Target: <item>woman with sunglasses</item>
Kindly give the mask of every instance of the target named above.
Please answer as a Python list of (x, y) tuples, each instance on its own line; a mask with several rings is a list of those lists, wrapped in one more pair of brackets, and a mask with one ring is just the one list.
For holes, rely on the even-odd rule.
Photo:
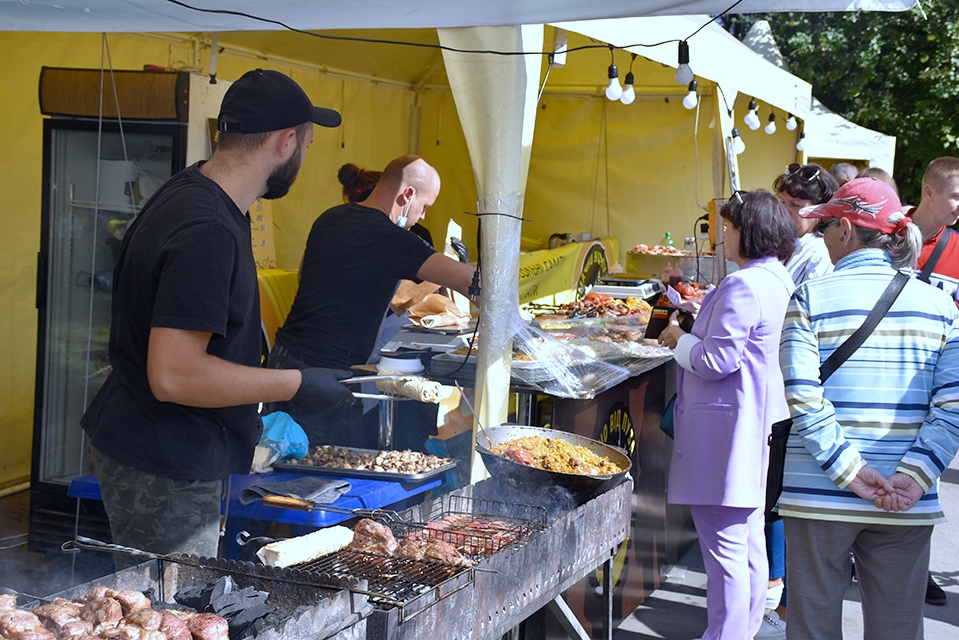
[(820, 235), (815, 233), (815, 223), (800, 217), (799, 210), (805, 207), (829, 201), (839, 186), (834, 177), (823, 167), (814, 163), (803, 165), (793, 163), (788, 166), (786, 172), (774, 180), (773, 187), (777, 197), (789, 213), (796, 226), (796, 240), (792, 257), (786, 265), (787, 270), (797, 286), (807, 280), (824, 275), (832, 270), (832, 265)]
[(854, 552), (866, 637), (875, 640), (922, 637), (923, 607), (932, 526), (945, 520), (938, 496), (938, 479), (959, 449), (959, 313), (949, 295), (915, 278), (909, 280), (874, 330), (824, 384), (820, 382), (820, 367), (862, 324), (899, 269), (915, 266), (922, 243), (920, 230), (904, 214), (893, 188), (877, 179), (863, 177), (842, 185), (831, 201), (802, 211), (803, 218), (818, 224), (835, 267), (834, 273), (800, 285), (790, 302), (782, 335), (781, 361), (793, 426), (787, 445), (783, 491), (779, 503), (788, 542), (787, 565), (790, 585), (789, 640), (826, 640), (842, 638), (843, 598), (850, 581), (850, 551)]
[(707, 600), (708, 624), (703, 640), (754, 638), (763, 623), (768, 575), (763, 531), (769, 426), (788, 416), (778, 352), (784, 315), (794, 285), (783, 264), (793, 251), (795, 232), (792, 220), (772, 192), (762, 190), (736, 193), (722, 208), (724, 252), (740, 267), (706, 295), (691, 332), (687, 334), (672, 320), (658, 341), (674, 350), (678, 366), (677, 395), (674, 410), (674, 442), (669, 481), (668, 502), (690, 505), (708, 576)]

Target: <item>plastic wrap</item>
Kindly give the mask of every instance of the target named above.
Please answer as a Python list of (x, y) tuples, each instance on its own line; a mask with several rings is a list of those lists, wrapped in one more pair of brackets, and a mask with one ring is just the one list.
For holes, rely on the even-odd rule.
[(672, 357), (672, 350), (644, 338), (647, 316), (625, 316), (613, 318), (588, 318), (539, 320), (538, 324), (547, 334), (589, 356), (608, 363), (624, 367), (632, 373), (638, 367), (642, 367), (651, 359)]
[(631, 373), (624, 367), (597, 359), (572, 344), (562, 341), (544, 331), (537, 324), (527, 324), (517, 313), (513, 328), (513, 353), (511, 373), (512, 378), (556, 397), (587, 399), (627, 379)]

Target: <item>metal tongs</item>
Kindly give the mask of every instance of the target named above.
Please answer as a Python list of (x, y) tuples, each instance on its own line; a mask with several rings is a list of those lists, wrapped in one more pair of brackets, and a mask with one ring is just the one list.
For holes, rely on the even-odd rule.
[[(349, 384), (374, 383), (378, 381), (391, 380), (397, 380), (421, 377), (414, 374), (390, 374), (386, 375), (357, 376), (339, 381), (343, 384)], [(385, 401), (400, 400), (412, 400), (410, 398), (388, 394), (371, 394), (359, 392), (354, 392), (353, 397), (361, 399), (369, 399)]]

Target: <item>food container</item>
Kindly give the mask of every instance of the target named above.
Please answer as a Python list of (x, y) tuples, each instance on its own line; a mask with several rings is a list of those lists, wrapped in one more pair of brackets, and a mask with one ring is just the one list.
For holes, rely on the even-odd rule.
[[(502, 425), (481, 430), (476, 437), (476, 447), (491, 475), (519, 489), (526, 487), (531, 490), (544, 486), (555, 485), (566, 489), (578, 504), (582, 504), (621, 483), (631, 468), (631, 460), (623, 450), (579, 435), (558, 430), (520, 425)], [(612, 475), (586, 475), (555, 472), (524, 465), (493, 453), (491, 447), (525, 436), (539, 436), (561, 440), (586, 448), (601, 456), (606, 456), (623, 471)]]

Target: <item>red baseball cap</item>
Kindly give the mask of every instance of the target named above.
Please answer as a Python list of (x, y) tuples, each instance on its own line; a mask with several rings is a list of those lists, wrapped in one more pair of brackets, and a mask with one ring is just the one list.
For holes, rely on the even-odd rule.
[(842, 185), (828, 202), (799, 209), (799, 216), (803, 218), (846, 218), (855, 226), (876, 230), (888, 234), (899, 232), (909, 220), (904, 218), (905, 222), (897, 224), (887, 222), (891, 215), (902, 212), (902, 206), (899, 198), (891, 186), (874, 177), (854, 179)]

